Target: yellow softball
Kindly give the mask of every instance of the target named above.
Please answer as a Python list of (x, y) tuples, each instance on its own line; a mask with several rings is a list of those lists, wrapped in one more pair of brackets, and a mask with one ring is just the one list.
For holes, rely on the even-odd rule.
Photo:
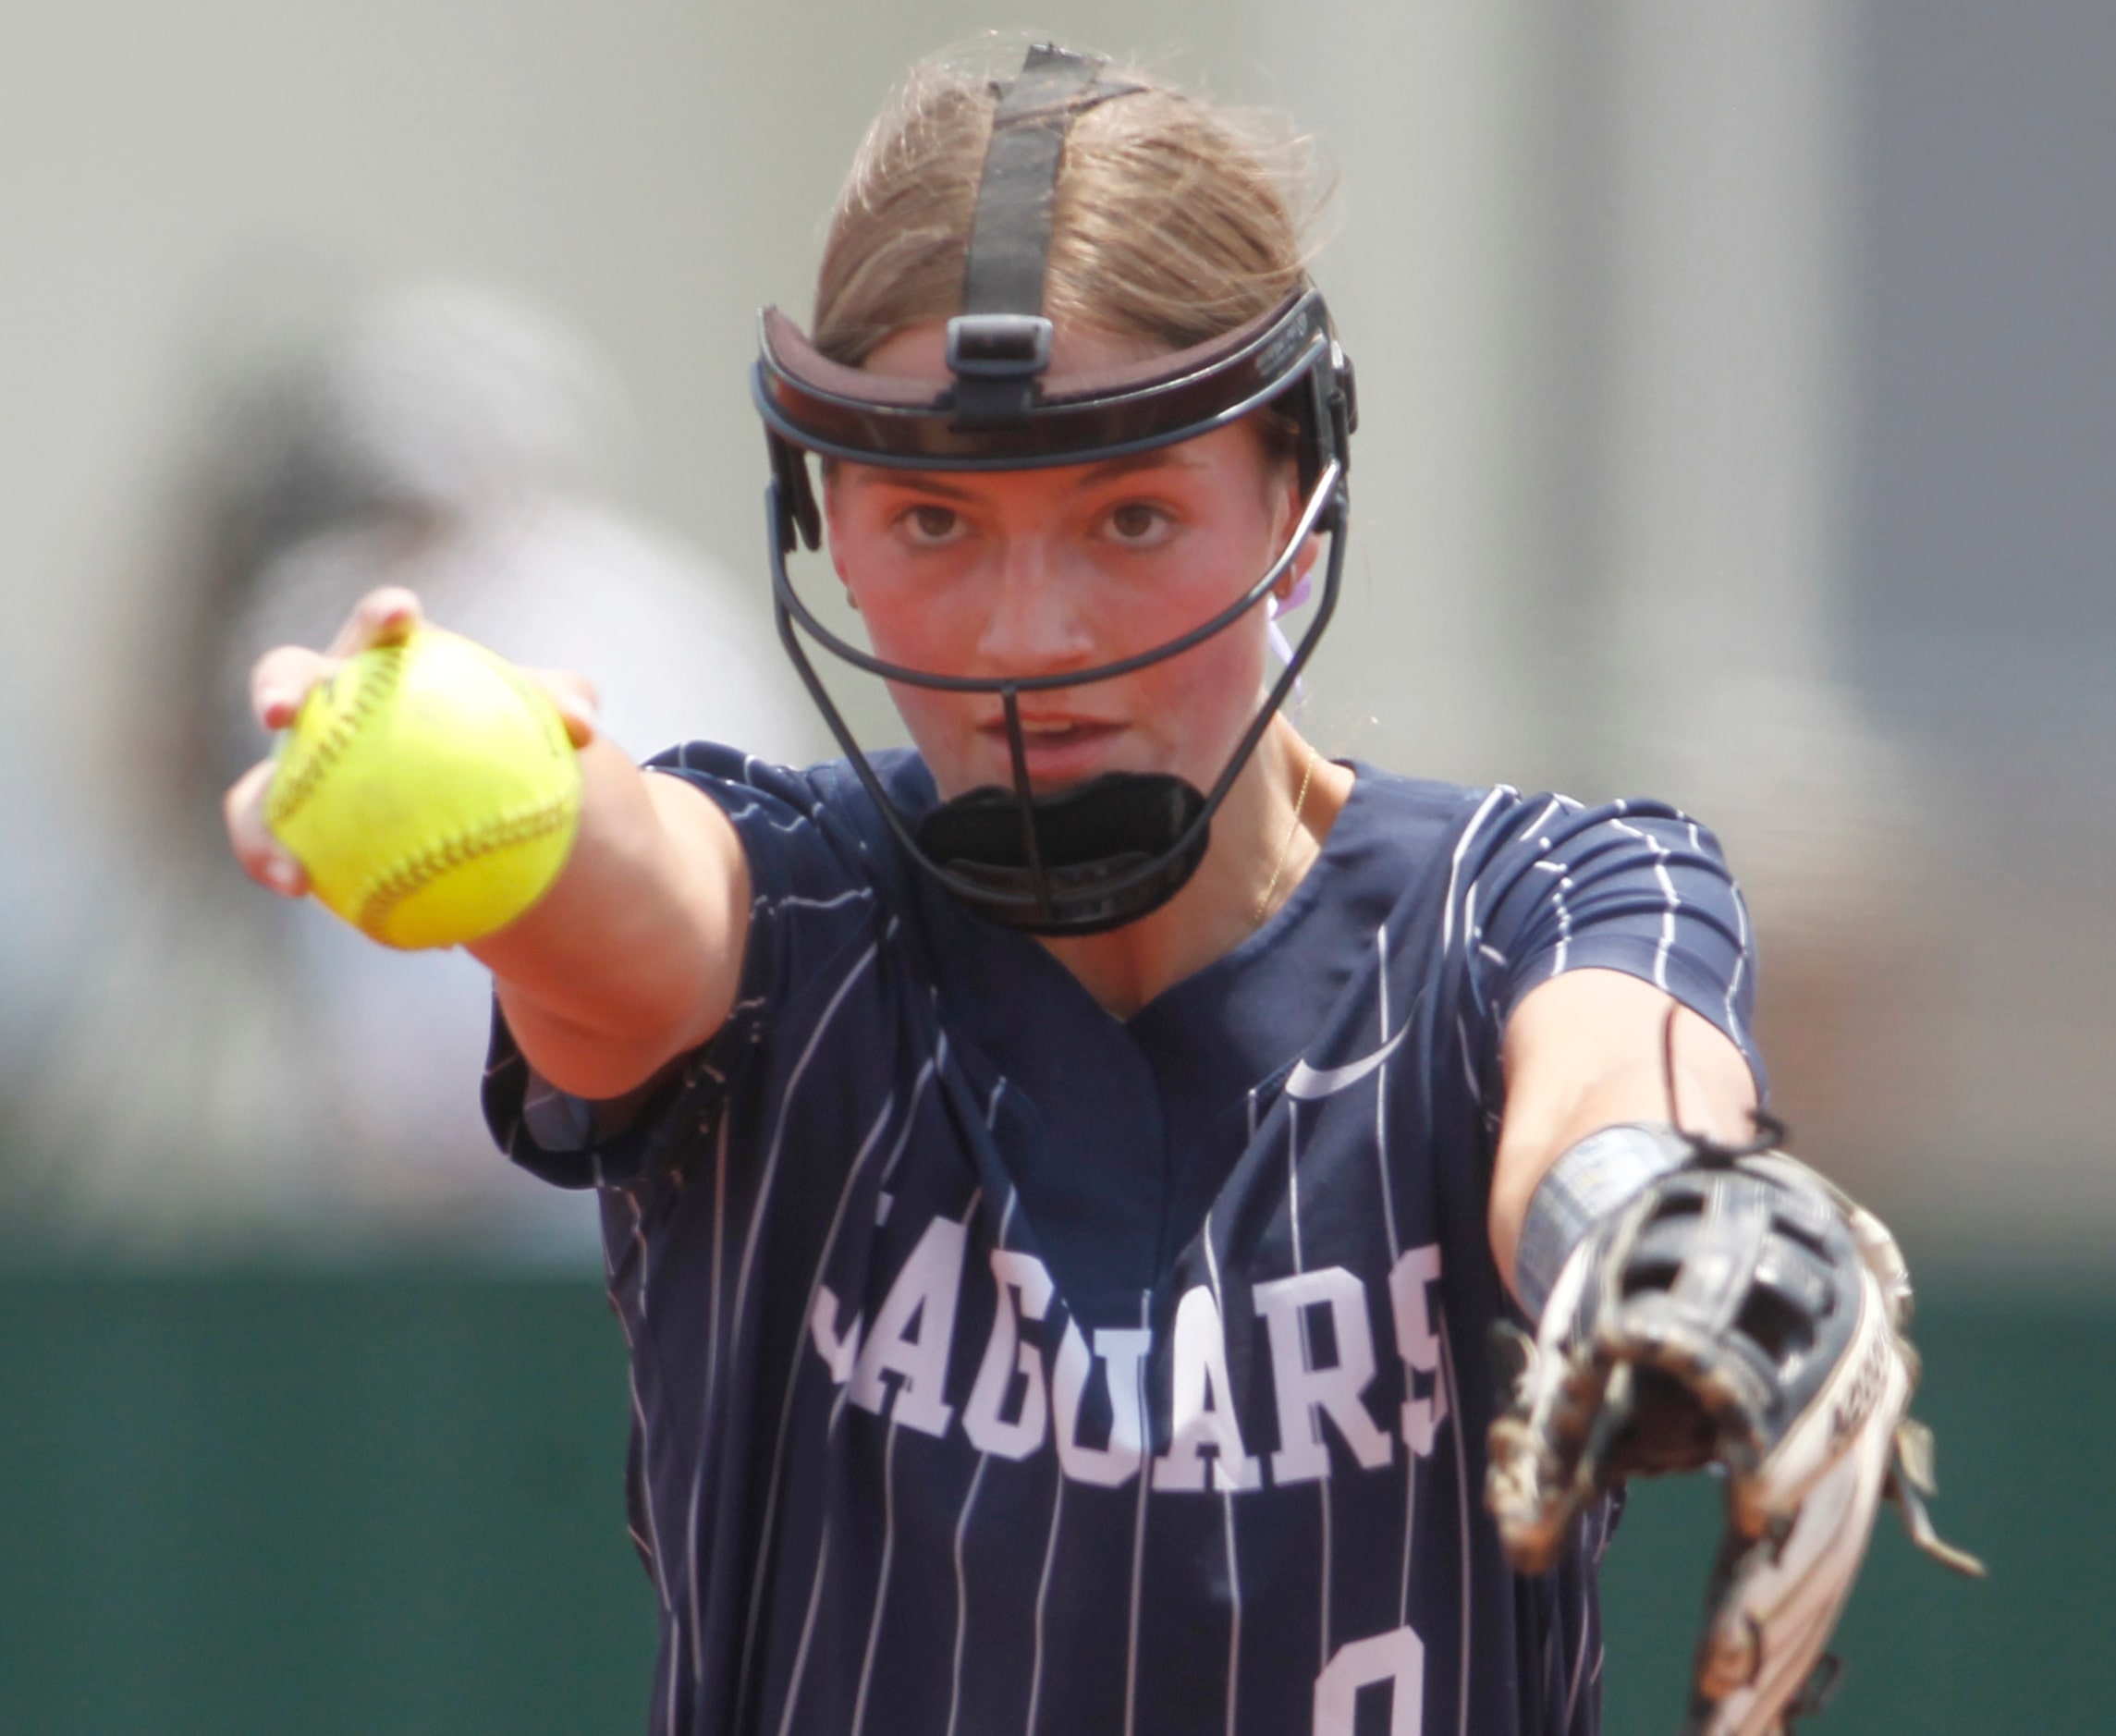
[(576, 754), (551, 698), (506, 662), (471, 641), (422, 625), (399, 644), (378, 646), (348, 660), (333, 679), (313, 689), (281, 739), (264, 810), (268, 827), (303, 865), (318, 900), (378, 941), (401, 948), (442, 947), (482, 938), (524, 914), (555, 881), (570, 850), (580, 816), (581, 781)]

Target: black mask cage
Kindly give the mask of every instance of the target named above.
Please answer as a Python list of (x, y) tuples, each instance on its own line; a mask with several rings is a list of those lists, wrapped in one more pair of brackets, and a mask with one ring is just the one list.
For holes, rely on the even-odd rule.
[[(776, 308), (763, 312), (752, 396), (765, 424), (772, 476), (767, 494), (776, 620), (793, 664), (856, 772), (914, 862), (985, 917), (1036, 934), (1085, 935), (1135, 921), (1175, 895), (1203, 860), (1215, 813), (1307, 662), (1338, 602), (1345, 541), (1347, 445), (1357, 416), (1352, 373), (1317, 291), (1299, 290), (1271, 312), (1194, 348), (1110, 369), (1052, 372), (1052, 323), (1041, 312), (1052, 198), (1065, 136), (1076, 113), (1136, 88), (1099, 81), (1100, 62), (1038, 45), (1017, 79), (1001, 87), (969, 243), (964, 312), (947, 323), (948, 385), (872, 373), (828, 360)], [(1089, 669), (1031, 677), (964, 677), (891, 664), (842, 639), (809, 610), (789, 576), (789, 557), (820, 545), (822, 523), (805, 455), (923, 471), (1012, 470), (1092, 463), (1179, 443), (1228, 425), (1268, 404), (1293, 421), (1303, 507), (1284, 548), (1241, 596), (1199, 626), (1149, 651)], [(1313, 618), (1208, 793), (1168, 774), (1112, 773), (1042, 794), (1031, 789), (1018, 697), (1109, 680), (1181, 654), (1263, 605), (1313, 533), (1330, 537), (1326, 574)], [(914, 822), (892, 802), (806, 654), (802, 632), (845, 664), (893, 683), (1000, 697), (1012, 765), (1012, 788), (972, 789)]]

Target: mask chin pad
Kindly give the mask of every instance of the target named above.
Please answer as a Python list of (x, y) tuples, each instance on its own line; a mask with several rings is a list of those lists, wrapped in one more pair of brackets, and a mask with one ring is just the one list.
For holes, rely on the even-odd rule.
[(1181, 843), (1205, 808), (1205, 796), (1184, 780), (1166, 774), (1107, 773), (1084, 783), (1032, 799), (1035, 843), (1048, 886), (1049, 906), (1039, 903), (1029, 862), (1020, 804), (1013, 791), (990, 786), (970, 791), (931, 811), (918, 825), (918, 845), (935, 862), (992, 896), (962, 895), (990, 919), (1038, 935), (1086, 935), (1123, 925), (1164, 904), (1193, 874), (1209, 843), (1209, 826), (1199, 826), (1187, 847), (1170, 857), (1156, 873), (1134, 885), (1116, 886)]

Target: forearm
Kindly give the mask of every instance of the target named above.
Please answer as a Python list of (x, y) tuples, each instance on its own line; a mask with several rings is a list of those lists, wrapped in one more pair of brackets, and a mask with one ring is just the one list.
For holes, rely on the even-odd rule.
[[(1502, 1277), (1512, 1285), (1523, 1222), (1536, 1188), (1554, 1161), (1572, 1145), (1602, 1128), (1627, 1122), (1673, 1123), (1723, 1141), (1747, 1137), (1749, 1111), (1756, 1103), (1754, 1080), (1740, 1051), (1710, 1023), (1646, 982), (1608, 971), (1585, 970), (1545, 983), (1527, 996), (1510, 1021), (1505, 1044), (1508, 1092), (1491, 1191), (1488, 1225), (1493, 1254)], [(1669, 1072), (1667, 1043), (1670, 1013), (1673, 1014), (1673, 1076)]]
[(581, 750), (582, 805), (579, 832), (566, 867), (544, 898), (517, 923), (469, 948), (494, 972), (496, 992), (510, 1028), (532, 1065), (554, 1084), (581, 1096), (608, 1099), (635, 1088), (672, 1057), (708, 1039), (728, 1016), (740, 979), (751, 895), (746, 862), (733, 827), (708, 797), (679, 779), (642, 772), (614, 745), (599, 738)]

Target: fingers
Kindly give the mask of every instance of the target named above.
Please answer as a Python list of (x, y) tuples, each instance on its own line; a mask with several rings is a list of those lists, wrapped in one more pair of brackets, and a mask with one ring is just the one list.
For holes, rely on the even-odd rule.
[(232, 850), (243, 870), (260, 884), (286, 897), (298, 898), (308, 892), (308, 877), (300, 863), (271, 835), (264, 819), (264, 796), (275, 765), (269, 759), (252, 767), (228, 791), (224, 801), (224, 813)]
[(251, 678), (251, 696), (253, 714), (264, 729), (276, 731), (289, 726), (311, 689), (333, 676), (342, 661), (301, 647), (285, 646), (269, 651), (253, 666)]
[[(264, 654), (252, 667), (250, 685), (252, 711), (263, 728), (275, 731), (288, 727), (312, 688), (332, 677), (347, 659), (375, 645), (401, 642), (423, 618), (418, 596), (403, 587), (383, 587), (369, 593), (359, 601), (324, 654), (299, 646), (280, 646)], [(258, 883), (287, 897), (300, 897), (309, 889), (308, 876), (299, 861), (272, 836), (264, 821), (265, 792), (273, 776), (273, 762), (257, 764), (231, 788), (224, 800), (224, 816), (232, 850), (242, 868)]]
[(401, 586), (387, 586), (372, 591), (361, 598), (329, 648), (328, 655), (343, 659), (377, 645), (401, 643), (424, 618), (417, 594)]
[(595, 739), (600, 698), (593, 683), (584, 675), (566, 669), (525, 668), (520, 672), (544, 691), (553, 701), (565, 725), (569, 742), (576, 751), (583, 749)]
[(373, 646), (401, 642), (424, 617), (417, 594), (402, 587), (383, 587), (365, 594), (344, 621), (327, 651), (321, 654), (304, 647), (283, 646), (265, 653), (251, 668), (251, 688), (252, 710), (262, 727), (271, 731), (287, 727), (312, 688), (333, 676), (345, 660)]

